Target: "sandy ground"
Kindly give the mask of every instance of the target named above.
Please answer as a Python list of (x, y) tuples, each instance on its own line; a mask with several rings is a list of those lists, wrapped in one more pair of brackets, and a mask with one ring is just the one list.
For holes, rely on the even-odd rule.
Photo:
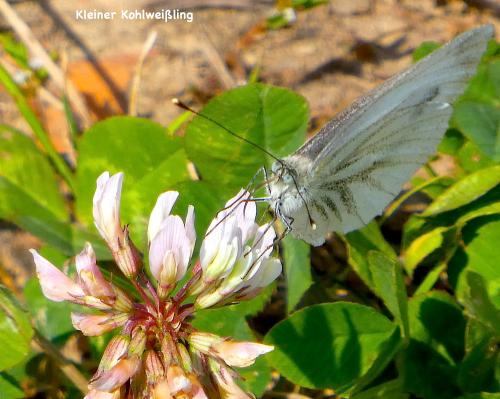
[[(215, 94), (233, 85), (243, 83), (252, 69), (260, 66), (260, 81), (291, 88), (306, 97), (311, 109), (311, 131), (315, 130), (359, 95), (410, 64), (412, 50), (424, 40), (447, 41), (460, 32), (484, 23), (495, 23), (498, 39), (500, 22), (489, 7), (471, 7), (466, 4), (480, 4), (488, 1), (376, 0), (332, 0), (328, 4), (298, 12), (296, 22), (288, 28), (271, 31), (262, 30), (263, 20), (273, 12), (274, 1), (230, 0), (191, 1), (129, 0), (48, 0), (14, 2), (15, 9), (48, 51), (67, 56), (69, 75), (100, 112), (100, 116), (116, 113), (125, 108), (132, 75), (143, 44), (151, 31), (157, 31), (158, 38), (144, 65), (138, 102), (139, 114), (167, 125), (180, 111), (169, 103), (173, 96), (198, 106)], [(193, 12), (193, 21), (133, 21), (120, 18), (120, 10), (145, 10), (178, 9), (182, 6)], [(15, 231), (10, 226), (0, 231), (0, 263), (6, 265), (5, 256), (9, 255), (11, 267), (31, 270), (31, 266), (24, 255), (13, 259), (11, 242), (15, 242), (15, 253), (22, 253), (32, 242), (25, 239), (26, 245), (20, 245)], [(3, 122), (28, 130), (7, 95), (0, 90), (0, 116)], [(77, 10), (98, 10), (118, 13), (113, 20), (76, 20)], [(57, 135), (59, 125), (44, 110), (42, 114), (51, 131)], [(0, 18), (0, 28), (7, 29), (9, 24)], [(93, 62), (102, 73), (96, 74)]]

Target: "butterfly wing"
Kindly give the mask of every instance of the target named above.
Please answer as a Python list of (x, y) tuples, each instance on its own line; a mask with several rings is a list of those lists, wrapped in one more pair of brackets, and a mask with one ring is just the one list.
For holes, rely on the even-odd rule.
[(451, 103), (463, 92), (470, 77), (474, 74), (480, 58), (493, 31), (492, 26), (484, 26), (464, 33), (407, 70), (387, 81), (383, 85), (359, 99), (329, 123), (314, 137), (292, 155), (284, 160), (291, 164), (308, 164), (308, 169), (304, 173), (304, 198), (316, 226), (310, 225), (305, 204), (298, 205), (288, 215), (293, 219), (292, 234), (314, 245), (320, 245), (328, 231), (349, 232), (367, 224), (372, 218), (379, 214), (399, 192), (401, 187), (435, 150), (447, 127), (452, 111)]

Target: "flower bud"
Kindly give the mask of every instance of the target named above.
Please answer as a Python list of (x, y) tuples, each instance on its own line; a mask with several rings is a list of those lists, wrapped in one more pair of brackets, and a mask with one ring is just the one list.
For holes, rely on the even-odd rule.
[(192, 372), (192, 363), (191, 358), (187, 349), (186, 346), (181, 343), (177, 343), (177, 348), (179, 355), (179, 360), (181, 364), (182, 368), (188, 372)]
[(196, 350), (203, 353), (207, 354), (211, 354), (210, 351), (213, 345), (223, 342), (225, 339), (217, 335), (209, 333), (201, 332), (194, 332), (189, 335), (188, 340), (189, 344)]
[(111, 392), (119, 388), (131, 378), (139, 369), (141, 362), (139, 357), (134, 356), (130, 358), (124, 358), (118, 361), (117, 364), (110, 369), (105, 371), (96, 378), (91, 380), (88, 388), (102, 391)]
[(117, 265), (126, 277), (130, 279), (134, 278), (140, 270), (142, 266), (142, 261), (139, 252), (131, 240), (129, 235), (127, 227), (122, 233), (122, 237), (120, 241), (118, 249), (115, 251), (113, 251), (113, 256)]
[(101, 335), (125, 324), (129, 317), (129, 315), (123, 313), (115, 314), (90, 315), (81, 313), (71, 312), (71, 318), (74, 328), (80, 330), (85, 336), (96, 336)]
[(131, 338), (128, 351), (129, 356), (141, 356), (144, 351), (146, 343), (147, 338), (146, 334), (144, 330), (140, 325), (132, 331)]
[(96, 257), (91, 244), (87, 242), (82, 252), (76, 256), (76, 260), (75, 260), (79, 283), (87, 295), (88, 295), (98, 298), (105, 303), (110, 304), (114, 302), (115, 298), (115, 293), (110, 283), (103, 276), (96, 263)]
[(147, 381), (149, 385), (154, 385), (158, 382), (166, 377), (166, 373), (162, 363), (156, 352), (152, 350), (148, 350), (145, 354), (144, 358), (144, 362)]
[(116, 296), (114, 304), (113, 305), (113, 309), (119, 312), (128, 313), (132, 311), (133, 307), (133, 303), (131, 299), (123, 290), (116, 286), (112, 286)]
[(230, 399), (234, 398), (243, 399), (252, 399), (254, 398), (242, 390), (236, 382), (234, 378), (238, 375), (229, 369), (217, 362), (212, 359), (209, 359), (209, 366), (219, 391), (219, 397), (222, 399)]
[(123, 335), (117, 335), (112, 338), (108, 344), (104, 352), (99, 365), (96, 375), (100, 375), (105, 371), (110, 369), (118, 363), (119, 359), (126, 355), (129, 347), (130, 341), (130, 337)]
[(254, 364), (256, 358), (259, 356), (272, 351), (275, 347), (262, 344), (250, 342), (239, 342), (228, 340), (227, 340), (211, 345), (211, 351), (223, 360), (228, 366), (235, 367), (247, 367)]

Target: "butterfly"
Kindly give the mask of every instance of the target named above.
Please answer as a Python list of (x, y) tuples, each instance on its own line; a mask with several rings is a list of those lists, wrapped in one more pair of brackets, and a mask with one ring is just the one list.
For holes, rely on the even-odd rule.
[(334, 231), (346, 233), (366, 225), (386, 207), (399, 193), (402, 186), (421, 165), (434, 153), (446, 130), (452, 113), (452, 103), (464, 90), (470, 77), (474, 74), (480, 59), (493, 33), (493, 26), (487, 25), (463, 33), (409, 68), (391, 78), (381, 85), (357, 100), (323, 127), (317, 134), (292, 154), (273, 163), (268, 181), (268, 202), (275, 213), (284, 223), (293, 236), (316, 246), (323, 244), (327, 233)]

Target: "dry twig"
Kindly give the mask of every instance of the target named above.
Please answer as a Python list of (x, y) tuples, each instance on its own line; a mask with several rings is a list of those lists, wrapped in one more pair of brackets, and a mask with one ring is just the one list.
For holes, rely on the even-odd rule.
[(235, 82), (233, 78), (224, 61), (212, 42), (209, 37), (207, 32), (202, 23), (199, 36), (201, 39), (201, 47), (209, 63), (214, 69), (224, 89), (227, 90), (232, 88), (235, 86)]
[(136, 66), (131, 86), (129, 103), (128, 106), (128, 111), (129, 115), (136, 116), (137, 114), (137, 108), (138, 96), (141, 78), (143, 65), (146, 57), (153, 47), (157, 37), (157, 32), (152, 31), (148, 36), (144, 44), (138, 60)]

